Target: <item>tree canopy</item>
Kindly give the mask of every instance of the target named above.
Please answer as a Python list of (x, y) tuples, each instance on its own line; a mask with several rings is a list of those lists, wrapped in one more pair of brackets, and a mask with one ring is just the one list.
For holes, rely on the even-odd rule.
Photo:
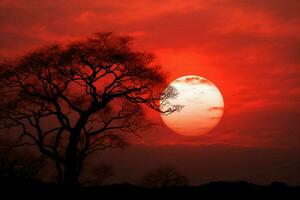
[(169, 114), (180, 109), (180, 105), (169, 105), (167, 99), (176, 96), (176, 91), (169, 87), (164, 90), (165, 86), (166, 75), (160, 71), (160, 67), (153, 64), (153, 58), (151, 54), (134, 51), (131, 47), (129, 37), (119, 36), (109, 33), (99, 33), (91, 37), (65, 45), (59, 44), (50, 45), (34, 51), (14, 61), (5, 61), (0, 64), (0, 83), (1, 93), (0, 108), (1, 128), (16, 128), (20, 135), (16, 144), (21, 146), (25, 145), (36, 146), (41, 153), (55, 162), (58, 175), (58, 182), (70, 185), (77, 184), (84, 159), (93, 152), (111, 147), (118, 147), (126, 144), (120, 136), (120, 132), (135, 132), (145, 125), (143, 105), (162, 113)]

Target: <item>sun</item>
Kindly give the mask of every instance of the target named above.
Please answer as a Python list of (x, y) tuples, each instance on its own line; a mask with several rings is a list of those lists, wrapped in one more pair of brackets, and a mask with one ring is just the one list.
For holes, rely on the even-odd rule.
[(181, 135), (188, 136), (199, 136), (204, 135), (208, 133), (214, 128), (215, 128), (220, 121), (223, 115), (224, 109), (224, 103), (222, 95), (218, 88), (214, 84), (208, 80), (202, 77), (195, 75), (189, 75), (178, 78), (169, 84), (177, 90), (178, 95), (172, 99), (168, 99), (168, 103), (175, 105), (182, 105), (183, 107), (180, 112), (175, 112), (169, 115), (161, 115), (162, 119), (167, 126), (168, 127), (175, 132)]

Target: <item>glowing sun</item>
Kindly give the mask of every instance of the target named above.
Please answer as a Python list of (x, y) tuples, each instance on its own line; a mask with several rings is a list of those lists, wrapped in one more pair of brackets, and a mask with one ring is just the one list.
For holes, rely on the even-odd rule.
[(161, 115), (162, 118), (165, 124), (176, 133), (186, 136), (198, 136), (203, 135), (207, 133), (213, 129), (219, 122), (223, 115), (224, 103), (222, 95), (218, 88), (214, 84), (208, 80), (202, 77), (194, 75), (190, 75), (188, 76), (184, 76), (177, 79), (170, 83), (169, 87), (170, 86), (176, 89), (178, 94), (175, 98), (168, 99), (168, 103), (175, 105), (182, 105), (183, 107), (180, 112), (175, 112), (171, 114), (167, 115)]

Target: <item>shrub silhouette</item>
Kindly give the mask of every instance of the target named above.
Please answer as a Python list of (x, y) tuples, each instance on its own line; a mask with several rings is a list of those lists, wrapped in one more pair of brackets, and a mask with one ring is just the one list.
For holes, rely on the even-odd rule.
[(10, 181), (15, 181), (30, 180), (34, 178), (34, 177), (39, 171), (42, 166), (44, 159), (42, 158), (29, 162), (22, 161), (15, 159), (10, 159), (6, 153), (1, 151), (0, 156), (0, 179), (1, 181), (5, 180)]
[(176, 187), (186, 185), (188, 184), (188, 179), (177, 171), (175, 168), (168, 166), (163, 166), (165, 167), (160, 167), (148, 173), (143, 176), (140, 182), (141, 185), (147, 187)]
[(88, 180), (81, 183), (81, 185), (102, 185), (110, 178), (114, 176), (114, 172), (113, 167), (107, 164), (103, 164), (96, 167), (91, 170), (88, 170), (91, 172)]

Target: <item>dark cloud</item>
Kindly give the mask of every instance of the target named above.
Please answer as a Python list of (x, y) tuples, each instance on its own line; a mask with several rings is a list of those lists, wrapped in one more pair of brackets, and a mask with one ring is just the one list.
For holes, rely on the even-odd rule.
[(224, 109), (224, 107), (213, 107), (209, 108), (209, 111), (223, 111)]
[(229, 2), (233, 7), (240, 6), (244, 9), (247, 10), (252, 10), (257, 11), (257, 10), (261, 11), (278, 19), (284, 20), (291, 20), (295, 19), (300, 20), (299, 9), (300, 11), (300, 2), (297, 0), (288, 0), (284, 1), (280, 0), (269, 0), (259, 1), (245, 0), (242, 0), (238, 1), (229, 1)]
[(173, 81), (176, 83), (181, 83), (179, 82), (193, 85), (202, 84), (212, 86), (213, 84), (209, 81), (207, 79), (196, 76), (190, 76), (183, 78)]

